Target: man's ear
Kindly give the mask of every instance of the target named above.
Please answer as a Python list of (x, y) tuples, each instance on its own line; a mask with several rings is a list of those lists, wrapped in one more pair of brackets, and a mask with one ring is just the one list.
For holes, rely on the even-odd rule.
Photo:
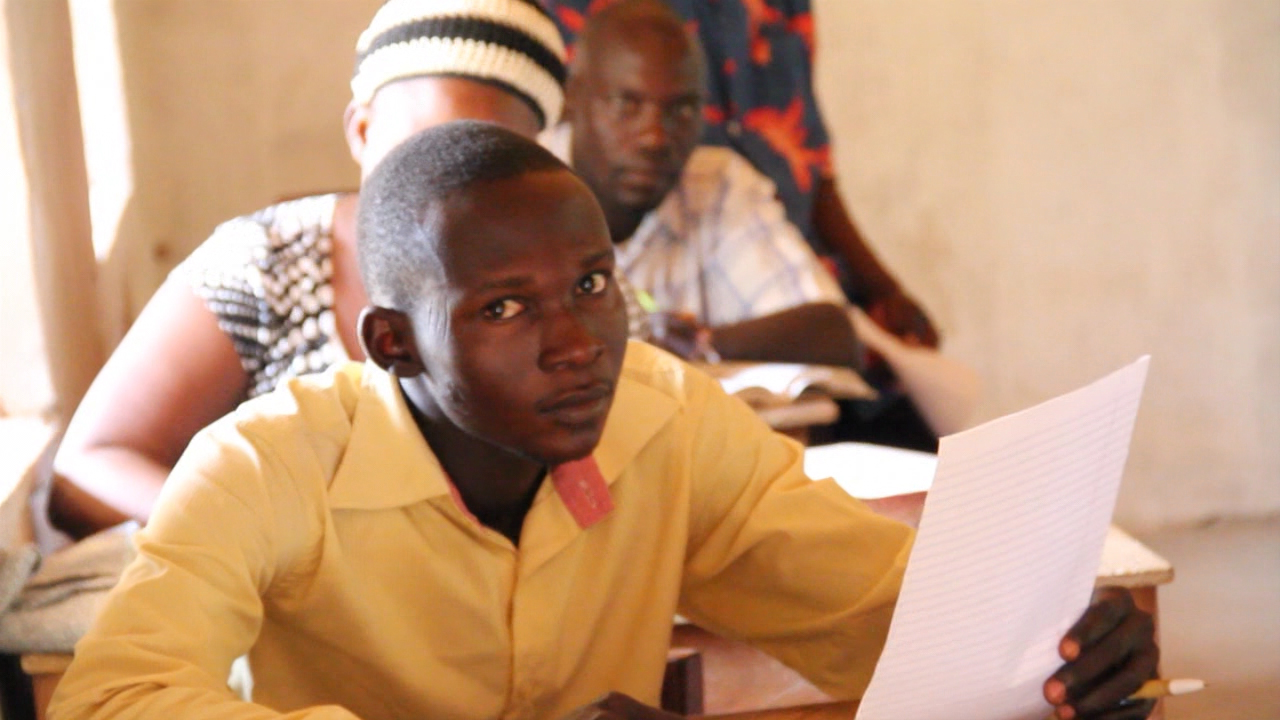
[(372, 111), (367, 103), (358, 103), (353, 99), (348, 105), (344, 113), (344, 131), (351, 155), (357, 164), (361, 164), (361, 160), (367, 143), (367, 132)]
[(414, 377), (425, 370), (419, 353), (411, 321), (403, 312), (377, 306), (367, 306), (358, 317), (358, 334), (365, 355), (380, 367), (400, 378)]

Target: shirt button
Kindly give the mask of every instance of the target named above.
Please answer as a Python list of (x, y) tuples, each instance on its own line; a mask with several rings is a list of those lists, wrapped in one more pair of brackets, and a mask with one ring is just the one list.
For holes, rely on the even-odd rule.
[(742, 132), (742, 127), (739, 121), (735, 120), (731, 120), (726, 123), (726, 130), (729, 135), (735, 138), (739, 137)]

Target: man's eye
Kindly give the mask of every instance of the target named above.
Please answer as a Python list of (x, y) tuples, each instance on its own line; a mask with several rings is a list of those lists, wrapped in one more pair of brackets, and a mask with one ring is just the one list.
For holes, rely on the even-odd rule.
[(587, 295), (593, 295), (602, 293), (607, 289), (609, 278), (608, 274), (602, 271), (596, 271), (585, 276), (578, 282), (578, 289), (580, 293)]
[(701, 102), (697, 100), (682, 100), (672, 104), (667, 109), (667, 114), (669, 119), (680, 121), (685, 121), (692, 120), (700, 114), (701, 108)]
[(642, 106), (641, 101), (635, 97), (624, 95), (615, 95), (611, 98), (612, 110), (615, 116), (622, 118), (630, 118), (634, 117), (640, 113)]
[(483, 310), (484, 317), (491, 320), (506, 320), (514, 317), (524, 310), (524, 305), (516, 300), (508, 298), (494, 302), (486, 306)]

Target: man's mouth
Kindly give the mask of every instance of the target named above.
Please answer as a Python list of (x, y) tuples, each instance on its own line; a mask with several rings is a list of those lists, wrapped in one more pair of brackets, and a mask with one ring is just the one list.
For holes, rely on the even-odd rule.
[(561, 424), (572, 426), (582, 426), (595, 424), (607, 411), (613, 395), (613, 384), (601, 380), (557, 395), (546, 401), (539, 404), (538, 411)]
[(655, 165), (654, 166), (632, 167), (624, 168), (621, 173), (622, 178), (627, 184), (651, 187), (663, 186), (670, 182), (671, 173), (666, 167)]

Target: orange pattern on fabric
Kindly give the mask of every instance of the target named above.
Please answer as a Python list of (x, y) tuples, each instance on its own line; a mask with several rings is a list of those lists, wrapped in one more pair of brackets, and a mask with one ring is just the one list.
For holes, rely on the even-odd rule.
[(582, 32), (586, 25), (589, 16), (613, 4), (619, 0), (592, 0), (583, 13), (571, 8), (562, 6), (556, 7), (556, 13), (562, 24), (576, 36)]
[(782, 21), (784, 17), (782, 12), (770, 6), (766, 0), (742, 0), (742, 4), (747, 14), (747, 32), (750, 44), (750, 51), (753, 62), (761, 65), (768, 64), (772, 58), (772, 48), (770, 42), (762, 36), (760, 29), (766, 25)]
[(792, 17), (788, 23), (788, 28), (791, 33), (800, 37), (805, 44), (811, 57), (814, 52), (814, 25), (811, 13), (801, 13)]
[(804, 126), (804, 107), (800, 98), (796, 96), (784, 112), (772, 107), (761, 107), (750, 110), (743, 117), (743, 125), (763, 138), (776, 153), (786, 160), (790, 167), (798, 188), (803, 192), (809, 192), (812, 187), (812, 175), (809, 169), (816, 167), (823, 172), (828, 162), (827, 147), (811, 148), (806, 147), (808, 131)]

